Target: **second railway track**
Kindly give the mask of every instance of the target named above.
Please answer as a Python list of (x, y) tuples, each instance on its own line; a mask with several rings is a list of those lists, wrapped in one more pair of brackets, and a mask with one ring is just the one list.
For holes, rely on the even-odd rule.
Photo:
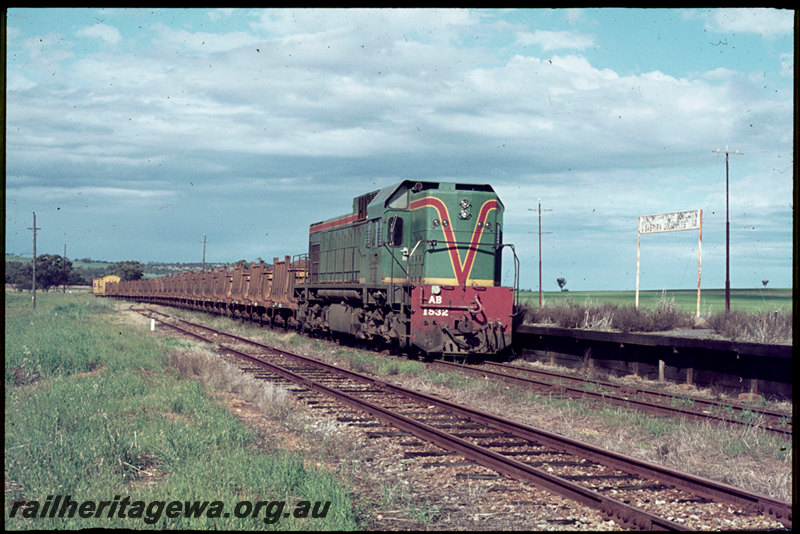
[(637, 409), (652, 414), (720, 422), (731, 425), (752, 426), (756, 420), (763, 430), (788, 439), (792, 438), (792, 414), (753, 405), (740, 404), (672, 394), (652, 389), (619, 384), (604, 380), (588, 379), (561, 373), (486, 361), (482, 366), (472, 366), (437, 360), (434, 365), (475, 375), (480, 375), (507, 381), (536, 390), (567, 397), (594, 400)]
[(222, 350), (247, 361), (246, 368), (262, 378), (297, 384), (293, 389), (305, 397), (324, 395), (441, 448), (444, 454), (458, 454), (478, 464), (601, 510), (605, 516), (629, 527), (647, 529), (724, 529), (735, 523), (737, 529), (792, 528), (791, 504), (622, 455), (428, 395), (387, 383), (370, 376), (348, 371), (312, 358), (275, 349), (260, 343), (181, 320), (168, 320), (162, 315), (157, 320), (183, 333), (216, 345)]

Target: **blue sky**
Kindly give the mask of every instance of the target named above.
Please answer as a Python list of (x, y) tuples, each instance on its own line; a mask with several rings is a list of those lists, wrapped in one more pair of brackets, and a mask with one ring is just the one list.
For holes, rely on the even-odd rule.
[[(730, 160), (731, 287), (791, 287), (793, 256), (793, 63), (794, 11), (768, 9), (531, 9), (527, 10), (69, 9), (9, 9), (7, 19), (6, 252), (31, 254), (32, 211), (37, 213), (37, 252), (59, 254), (113, 261), (201, 261), (203, 234), (208, 234), (207, 261), (230, 262), (304, 253), (310, 223), (348, 213), (354, 196), (410, 178), (492, 184), (506, 206), (504, 241), (514, 244), (522, 266), (521, 286), (536, 289), (538, 281), (537, 202), (543, 201), (543, 237), (543, 289), (556, 290), (558, 276), (573, 290), (634, 289), (639, 215), (703, 209), (702, 287), (725, 287), (725, 160), (715, 148), (743, 152)], [(696, 288), (698, 232), (642, 235), (641, 288)]]

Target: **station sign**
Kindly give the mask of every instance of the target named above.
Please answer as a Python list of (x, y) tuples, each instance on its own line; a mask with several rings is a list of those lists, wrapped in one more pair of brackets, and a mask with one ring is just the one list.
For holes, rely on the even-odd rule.
[(639, 216), (638, 223), (637, 259), (636, 276), (635, 307), (637, 310), (639, 306), (640, 253), (641, 245), (641, 235), (645, 234), (691, 230), (698, 230), (698, 263), (697, 286), (697, 299), (696, 316), (700, 317), (701, 287), (701, 258), (702, 236), (702, 210), (691, 210), (689, 211), (675, 212), (643, 216)]
[(687, 211), (650, 215), (639, 217), (639, 233), (645, 234), (650, 233), (668, 232), (699, 229), (701, 219), (700, 210)]

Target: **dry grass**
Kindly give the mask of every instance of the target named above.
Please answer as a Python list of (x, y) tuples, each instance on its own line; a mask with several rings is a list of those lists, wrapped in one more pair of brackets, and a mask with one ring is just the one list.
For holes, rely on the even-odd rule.
[[(639, 412), (583, 402), (546, 397), (489, 380), (442, 380), (443, 373), (427, 372), (399, 372), (391, 371), (384, 379), (551, 431), (593, 443), (606, 448), (787, 501), (792, 499), (792, 443), (766, 434), (757, 428), (758, 420), (748, 427), (729, 427), (716, 424), (669, 420), (643, 415)], [(349, 366), (377, 369), (386, 358), (336, 346), (294, 334), (242, 327), (242, 335), (268, 343), (275, 343), (329, 361), (336, 361), (345, 352)], [(230, 371), (202, 371), (212, 369), (219, 356), (211, 354), (201, 356), (184, 350), (177, 363), (189, 377), (208, 372), (210, 380), (230, 380), (233, 388), (244, 391), (242, 373), (234, 366), (225, 362)], [(263, 404), (267, 413), (291, 409), (281, 407), (286, 400), (283, 394), (265, 391)], [(347, 445), (333, 440), (326, 446), (331, 454), (347, 454)], [(320, 438), (331, 435), (330, 429), (312, 428), (304, 431), (312, 440), (317, 431)], [(218, 326), (230, 330), (234, 323), (222, 321)], [(256, 381), (259, 390), (270, 388), (263, 381)], [(203, 361), (207, 356), (211, 358), (212, 367), (204, 367)], [(591, 321), (605, 321), (601, 316), (592, 316)], [(586, 321), (586, 311), (582, 310), (581, 323)], [(230, 373), (235, 376), (228, 378), (221, 376)]]
[(289, 419), (294, 411), (294, 401), (284, 388), (276, 386), (270, 382), (256, 379), (249, 375), (242, 372), (239, 367), (233, 364), (203, 347), (192, 347), (173, 352), (171, 356), (171, 367), (182, 377), (199, 379), (213, 390), (230, 392), (254, 404), (258, 410), (274, 419), (285, 421)]
[[(282, 424), (285, 429), (303, 436), (309, 442), (315, 444), (318, 457), (324, 459), (348, 457), (354, 453), (356, 445), (353, 440), (342, 439), (342, 424), (332, 421), (325, 424), (316, 421), (308, 422), (302, 415), (296, 401), (286, 389), (266, 380), (259, 380), (244, 372), (236, 365), (202, 346), (194, 346), (187, 349), (174, 352), (171, 356), (172, 367), (182, 377), (198, 379), (208, 386), (210, 390), (230, 393), (249, 402), (260, 412), (268, 416), (271, 420)], [(238, 329), (221, 324), (220, 328), (229, 331)], [(253, 332), (242, 331), (237, 333), (244, 336)]]
[(719, 334), (734, 340), (764, 343), (781, 343), (792, 340), (792, 315), (778, 312), (764, 312), (749, 314), (735, 310), (728, 313), (721, 313), (709, 316), (707, 320), (708, 325)]
[(694, 326), (694, 321), (692, 315), (677, 309), (674, 298), (662, 297), (652, 310), (637, 309), (632, 306), (623, 306), (607, 303), (596, 305), (589, 300), (582, 306), (570, 301), (562, 305), (539, 308), (525, 307), (525, 323), (552, 325), (564, 328), (575, 328), (610, 331), (615, 329), (624, 332), (638, 332), (661, 331)]
[(528, 305), (523, 305), (525, 323), (560, 327), (610, 331), (617, 330), (624, 332), (657, 332), (683, 328), (711, 328), (719, 335), (732, 340), (766, 343), (784, 343), (792, 341), (792, 314), (775, 311), (750, 313), (735, 310), (728, 313), (713, 314), (706, 312), (697, 317), (678, 308), (674, 298), (663, 295), (652, 309), (637, 309), (633, 306), (621, 306), (609, 303), (595, 305), (588, 298), (584, 305), (579, 305), (572, 300), (553, 306), (547, 305), (542, 308), (538, 308)]
[(729, 484), (786, 501), (792, 501), (792, 443), (759, 430), (757, 420), (750, 426), (732, 426), (648, 416), (636, 411), (594, 403), (541, 396), (515, 387), (490, 381), (470, 381), (469, 385), (453, 389), (445, 389), (426, 380), (424, 376), (409, 377), (406, 385), (448, 399), (570, 437), (592, 443), (607, 449)]

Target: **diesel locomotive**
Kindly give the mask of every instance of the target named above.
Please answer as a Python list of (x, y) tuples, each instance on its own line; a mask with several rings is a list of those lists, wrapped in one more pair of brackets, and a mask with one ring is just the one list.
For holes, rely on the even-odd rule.
[[(407, 181), (355, 197), (350, 213), (310, 225), (308, 253), (267, 264), (262, 263), (174, 275), (156, 279), (105, 284), (102, 294), (232, 315), (320, 334), (330, 333), (383, 342), (424, 353), (449, 355), (494, 354), (510, 347), (517, 303), (519, 263), (512, 245), (502, 243), (504, 206), (490, 185), (416, 181)], [(505, 248), (514, 263), (514, 286), (502, 286), (500, 277)]]

